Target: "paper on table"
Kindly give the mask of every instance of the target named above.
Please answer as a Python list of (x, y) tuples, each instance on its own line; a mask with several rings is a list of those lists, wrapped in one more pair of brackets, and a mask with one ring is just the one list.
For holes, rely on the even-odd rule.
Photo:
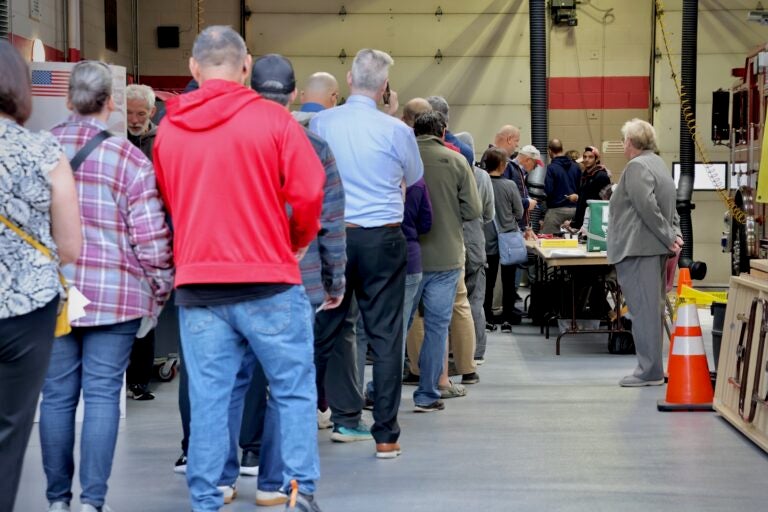
[(549, 252), (549, 257), (554, 258), (573, 258), (586, 257), (586, 253), (581, 249), (569, 249), (554, 249)]
[(68, 318), (70, 322), (86, 316), (85, 307), (92, 302), (84, 296), (74, 285), (73, 285), (68, 288), (68, 298), (67, 302), (68, 312)]

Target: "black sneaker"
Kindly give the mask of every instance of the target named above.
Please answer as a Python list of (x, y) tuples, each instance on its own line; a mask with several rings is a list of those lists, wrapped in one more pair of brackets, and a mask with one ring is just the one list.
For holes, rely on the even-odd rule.
[(486, 323), (486, 327), (485, 328), (487, 332), (494, 332), (498, 329), (498, 325), (493, 323)]
[(315, 501), (313, 496), (301, 493), (298, 490), (298, 486), (295, 480), (291, 480), (291, 488), (285, 510), (295, 512), (322, 512), (321, 510)]
[(501, 324), (501, 332), (504, 333), (511, 333), (512, 331), (512, 324), (508, 322), (505, 322)]
[(252, 451), (244, 450), (241, 458), (240, 471), (240, 475), (245, 476), (258, 476), (259, 468), (259, 455)]
[(413, 385), (417, 386), (419, 385), (420, 377), (417, 375), (415, 375), (409, 371), (408, 371), (407, 375), (403, 377), (402, 384), (407, 385)]
[(437, 400), (432, 403), (427, 405), (423, 405), (415, 404), (414, 412), (424, 413), (429, 412), (434, 412), (444, 410), (445, 406), (443, 400)]
[(186, 473), (187, 465), (187, 458), (183, 452), (174, 464), (174, 469), (173, 469), (175, 473), (184, 474)]
[(475, 384), (479, 383), (479, 375), (475, 372), (473, 372), (468, 374), (464, 374), (462, 377), (462, 384), (465, 385), (471, 384)]
[(364, 404), (363, 409), (372, 411), (374, 407), (374, 400), (370, 398), (368, 394), (366, 392), (364, 395)]
[(155, 395), (151, 393), (146, 385), (132, 384), (128, 386), (129, 396), (133, 399), (139, 401), (146, 401), (155, 399)]

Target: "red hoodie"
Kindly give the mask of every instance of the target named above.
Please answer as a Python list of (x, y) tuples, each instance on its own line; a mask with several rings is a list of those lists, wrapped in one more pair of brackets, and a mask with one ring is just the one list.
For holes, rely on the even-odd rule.
[[(159, 127), (153, 153), (158, 185), (171, 217), (174, 230), (175, 285), (210, 283), (274, 283), (301, 284), (301, 278), (294, 252), (310, 243), (318, 232), (325, 172), (303, 129), (282, 106), (237, 83), (221, 80), (207, 80), (199, 90), (173, 98), (166, 105), (167, 113)], [(286, 210), (286, 204), (291, 206), (290, 218)]]

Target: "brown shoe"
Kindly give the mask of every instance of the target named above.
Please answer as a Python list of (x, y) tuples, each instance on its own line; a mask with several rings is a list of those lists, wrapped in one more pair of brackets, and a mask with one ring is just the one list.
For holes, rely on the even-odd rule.
[(376, 457), (382, 459), (391, 459), (395, 458), (401, 454), (401, 449), (399, 443), (395, 442), (396, 443), (376, 443)]

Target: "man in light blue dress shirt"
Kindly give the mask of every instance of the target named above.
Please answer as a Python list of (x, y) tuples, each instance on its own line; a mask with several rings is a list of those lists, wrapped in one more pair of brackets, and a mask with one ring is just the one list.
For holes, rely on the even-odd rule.
[[(402, 316), (406, 266), (406, 243), (400, 227), (404, 210), (403, 190), (422, 177), (423, 167), (413, 131), (401, 121), (378, 110), (377, 105), (388, 89), (388, 69), (394, 63), (389, 55), (379, 50), (363, 49), (358, 52), (347, 75), (350, 96), (344, 105), (320, 112), (311, 120), (310, 129), (326, 140), (334, 153), (345, 191), (345, 217), (347, 224), (347, 245), (346, 294), (340, 307), (318, 313), (315, 329), (316, 345), (333, 344), (334, 350), (343, 352), (342, 360), (348, 363), (342, 372), (329, 373), (327, 393), (334, 425), (333, 440), (342, 442), (375, 439), (377, 458), (393, 458), (400, 454), (397, 412), (400, 402), (402, 370)], [(348, 311), (353, 293), (357, 300), (373, 356), (374, 406), (374, 424), (370, 429), (360, 421), (364, 399), (357, 386), (355, 355), (357, 348), (341, 335), (342, 323)]]

